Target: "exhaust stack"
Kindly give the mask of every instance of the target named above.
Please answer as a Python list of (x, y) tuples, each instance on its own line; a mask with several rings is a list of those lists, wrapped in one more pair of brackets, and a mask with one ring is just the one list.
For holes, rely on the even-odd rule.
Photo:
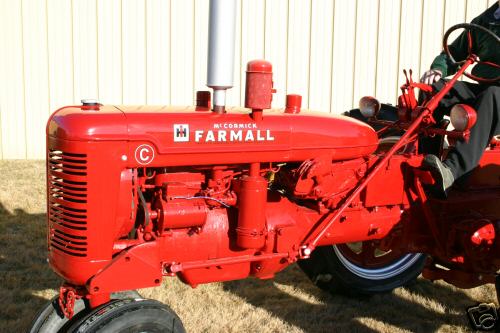
[(235, 30), (236, 20), (236, 11), (237, 7), (236, 0), (210, 0), (209, 21), (208, 57), (207, 68), (207, 86), (213, 89), (213, 111), (219, 113), (225, 113), (226, 95), (226, 90), (233, 87), (234, 71)]

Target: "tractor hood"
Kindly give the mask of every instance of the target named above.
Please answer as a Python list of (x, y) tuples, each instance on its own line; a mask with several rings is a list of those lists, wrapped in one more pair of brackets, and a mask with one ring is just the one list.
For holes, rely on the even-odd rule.
[(284, 113), (282, 109), (265, 110), (262, 120), (254, 121), (248, 109), (240, 108), (229, 108), (225, 114), (217, 114), (201, 107), (102, 106), (97, 110), (86, 110), (82, 107), (74, 106), (60, 109), (50, 117), (47, 127), (47, 134), (51, 139), (78, 141), (126, 141), (129, 145), (128, 154), (133, 156), (139, 146), (147, 145), (157, 158), (147, 162), (153, 165), (178, 165), (263, 162), (280, 161), (300, 161), (321, 155), (330, 155), (333, 160), (351, 159), (371, 154), (376, 150), (378, 143), (377, 135), (371, 127), (352, 118), (305, 110), (297, 114)]

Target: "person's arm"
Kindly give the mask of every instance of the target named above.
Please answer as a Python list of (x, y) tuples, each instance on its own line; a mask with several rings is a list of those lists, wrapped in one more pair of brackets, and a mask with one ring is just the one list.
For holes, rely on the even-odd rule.
[[(442, 74), (443, 78), (444, 77), (455, 74), (458, 69), (457, 65), (452, 64), (449, 58), (444, 51), (437, 56), (434, 60), (431, 65), (431, 70), (439, 70)], [(462, 33), (449, 47), (451, 53), (456, 61), (460, 61), (465, 59), (467, 55), (467, 37), (465, 33)]]

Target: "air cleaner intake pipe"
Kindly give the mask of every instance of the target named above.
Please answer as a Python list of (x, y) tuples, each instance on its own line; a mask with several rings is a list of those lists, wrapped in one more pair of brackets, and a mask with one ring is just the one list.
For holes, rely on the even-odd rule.
[(236, 16), (237, 5), (236, 0), (210, 0), (209, 19), (208, 53), (207, 70), (207, 86), (214, 90), (213, 97), (213, 111), (219, 113), (225, 113), (226, 95), (226, 90), (233, 87), (234, 65), (235, 36)]

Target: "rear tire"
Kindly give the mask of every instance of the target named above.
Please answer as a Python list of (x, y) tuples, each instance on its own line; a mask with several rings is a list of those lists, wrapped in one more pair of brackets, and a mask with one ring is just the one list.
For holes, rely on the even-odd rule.
[(138, 299), (125, 299), (121, 300), (114, 300), (94, 309), (85, 316), (73, 323), (68, 329), (68, 333), (93, 333), (118, 332), (137, 333), (141, 332), (156, 333), (185, 333), (185, 330), (179, 317), (166, 305), (154, 300)]
[[(69, 321), (60, 310), (58, 302), (59, 294), (53, 298), (38, 312), (33, 320), (29, 329), (28, 330), (29, 333), (57, 333), (65, 326), (67, 326)], [(84, 315), (88, 312), (85, 303), (82, 299), (76, 299), (74, 307), (74, 315), (71, 321), (76, 320)], [(141, 298), (140, 294), (134, 290), (130, 290), (112, 294), (112, 298), (118, 299), (129, 298)]]
[(379, 263), (376, 267), (364, 266), (357, 263), (343, 253), (340, 246), (329, 246), (319, 247), (314, 251), (309, 259), (299, 261), (299, 266), (317, 287), (334, 294), (341, 294), (353, 296), (362, 296), (390, 292), (394, 289), (406, 285), (416, 279), (423, 269), (427, 255), (418, 253), (402, 254), (396, 258), (392, 257), (385, 263)]

